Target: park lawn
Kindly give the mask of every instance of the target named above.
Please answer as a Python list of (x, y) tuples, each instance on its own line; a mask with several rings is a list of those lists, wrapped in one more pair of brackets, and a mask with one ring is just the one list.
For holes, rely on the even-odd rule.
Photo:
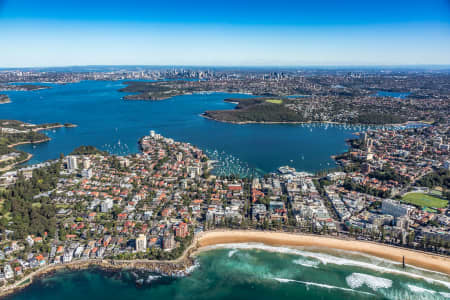
[[(436, 187), (436, 188), (430, 191), (430, 194), (433, 196), (441, 197), (442, 195), (442, 188), (440, 187)], [(438, 189), (440, 188), (441, 190)]]
[(70, 205), (68, 204), (56, 204), (56, 209), (65, 209), (70, 207)]
[(266, 102), (274, 104), (282, 104), (283, 102), (283, 100), (277, 99), (270, 99), (266, 100)]
[(0, 145), (7, 145), (8, 143), (8, 139), (4, 137), (0, 137)]
[(448, 205), (448, 201), (423, 193), (410, 193), (403, 196), (402, 201), (408, 203), (409, 203), (423, 207), (429, 207), (442, 208), (447, 206)]

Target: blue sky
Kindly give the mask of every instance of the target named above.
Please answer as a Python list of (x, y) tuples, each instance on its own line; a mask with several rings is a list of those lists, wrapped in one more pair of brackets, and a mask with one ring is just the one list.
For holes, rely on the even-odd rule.
[(450, 1), (434, 0), (389, 0), (347, 0), (321, 0), (309, 1), (267, 0), (190, 1), (82, 0), (0, 0), (0, 36), (2, 43), (0, 54), (0, 67), (49, 66), (123, 64), (170, 65), (274, 65), (290, 66), (313, 65), (391, 65), (450, 64)]

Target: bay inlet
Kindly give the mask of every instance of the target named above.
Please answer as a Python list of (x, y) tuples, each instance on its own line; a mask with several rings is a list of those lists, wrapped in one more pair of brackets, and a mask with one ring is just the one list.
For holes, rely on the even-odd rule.
[[(223, 102), (232, 94), (218, 93), (198, 94), (174, 97), (163, 101), (123, 101), (124, 93), (117, 91), (124, 86), (121, 82), (103, 81), (81, 81), (83, 82), (61, 85), (54, 85), (49, 89), (28, 92), (22, 91), (6, 92), (13, 101), (0, 107), (0, 119), (15, 119), (33, 123), (56, 122), (77, 124), (78, 128), (65, 128), (46, 131), (51, 141), (37, 145), (24, 145), (19, 148), (34, 155), (29, 164), (57, 158), (60, 153), (67, 154), (80, 145), (91, 145), (114, 154), (122, 154), (135, 153), (139, 151), (137, 141), (151, 129), (176, 140), (192, 143), (207, 152), (212, 158), (221, 160), (218, 173), (232, 173), (249, 174), (253, 172), (264, 173), (276, 170), (279, 166), (289, 165), (299, 170), (312, 172), (333, 167), (334, 163), (330, 156), (347, 151), (346, 139), (353, 137), (354, 132), (364, 130), (364, 127), (323, 124), (304, 124), (300, 125), (276, 124), (269, 125), (259, 124), (240, 125), (217, 122), (203, 118), (199, 115), (207, 110), (232, 109), (235, 104)], [(238, 97), (252, 97), (246, 94)]]

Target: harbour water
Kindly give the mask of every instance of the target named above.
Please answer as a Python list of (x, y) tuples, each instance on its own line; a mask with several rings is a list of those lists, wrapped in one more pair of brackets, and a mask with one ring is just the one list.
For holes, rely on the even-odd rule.
[(115, 154), (138, 153), (138, 139), (152, 129), (163, 135), (180, 141), (189, 142), (203, 149), (215, 159), (222, 160), (217, 172), (249, 174), (255, 170), (260, 173), (269, 172), (283, 165), (289, 165), (303, 171), (315, 171), (334, 167), (334, 163), (330, 156), (347, 150), (346, 139), (354, 135), (351, 133), (365, 129), (361, 127), (319, 124), (305, 125), (270, 125), (256, 124), (240, 125), (223, 123), (205, 119), (199, 115), (207, 110), (232, 109), (235, 105), (222, 101), (228, 97), (251, 97), (247, 95), (214, 93), (180, 96), (162, 101), (125, 101), (121, 99), (125, 94), (117, 91), (124, 86), (122, 82), (98, 81), (86, 81), (78, 83), (59, 85), (52, 85), (52, 89), (22, 92), (5, 92), (10, 96), (12, 103), (0, 105), (0, 119), (15, 119), (33, 123), (56, 122), (78, 124), (77, 128), (63, 128), (45, 132), (53, 139), (49, 142), (37, 145), (23, 145), (20, 149), (34, 154), (30, 164), (56, 158), (62, 153), (67, 154), (80, 145), (92, 145)]
[[(13, 300), (100, 299), (259, 299), (427, 299), (448, 299), (450, 295), (450, 284), (448, 276), (408, 267), (406, 271), (398, 264), (376, 258), (341, 252), (318, 252), (313, 249), (297, 249), (251, 244), (236, 244), (223, 247), (214, 247), (198, 255), (199, 265), (190, 276), (179, 278), (170, 278), (149, 274), (131, 272), (115, 273), (106, 273), (96, 270), (89, 270), (73, 272), (61, 272), (51, 277), (41, 279), (12, 297)], [(135, 284), (142, 281), (142, 285)]]
[(388, 97), (404, 99), (408, 97), (411, 94), (408, 92), (394, 92), (382, 91), (378, 91), (375, 95), (379, 97)]

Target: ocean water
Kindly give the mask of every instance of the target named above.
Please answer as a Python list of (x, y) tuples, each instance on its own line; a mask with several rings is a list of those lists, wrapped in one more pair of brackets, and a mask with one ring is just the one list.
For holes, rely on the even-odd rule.
[[(450, 286), (449, 277), (445, 275), (412, 268), (403, 269), (398, 264), (375, 258), (342, 252), (318, 252), (313, 249), (297, 249), (250, 244), (236, 244), (223, 247), (214, 247), (198, 255), (198, 267), (187, 277), (174, 279), (159, 277), (154, 274), (137, 273), (107, 273), (97, 270), (90, 270), (70, 272), (59, 272), (53, 276), (37, 280), (30, 286), (10, 298), (14, 300), (101, 299), (261, 299), (429, 299), (448, 299), (450, 295)], [(142, 286), (136, 285), (136, 279), (145, 279)]]
[(23, 92), (4, 92), (12, 98), (12, 103), (0, 105), (0, 119), (15, 119), (33, 123), (56, 122), (64, 123), (68, 122), (80, 125), (76, 128), (62, 128), (45, 132), (53, 139), (49, 142), (37, 145), (24, 145), (19, 148), (34, 155), (29, 164), (57, 158), (60, 153), (68, 154), (79, 145), (92, 145), (115, 154), (138, 153), (138, 139), (152, 129), (168, 137), (185, 142), (189, 142), (207, 151), (210, 156), (221, 161), (219, 172), (250, 173), (255, 170), (260, 173), (272, 171), (283, 165), (290, 165), (298, 169), (311, 172), (334, 167), (334, 162), (329, 156), (347, 151), (345, 140), (353, 136), (353, 133), (365, 129), (360, 127), (329, 125), (271, 125), (255, 124), (241, 125), (222, 123), (202, 118), (200, 114), (207, 110), (232, 109), (234, 104), (222, 102), (226, 97), (251, 97), (244, 95), (217, 93), (180, 96), (162, 101), (125, 101), (121, 99), (125, 94), (117, 91), (124, 86), (122, 82), (100, 81), (84, 81), (84, 82), (62, 85), (52, 85), (51, 89)]

